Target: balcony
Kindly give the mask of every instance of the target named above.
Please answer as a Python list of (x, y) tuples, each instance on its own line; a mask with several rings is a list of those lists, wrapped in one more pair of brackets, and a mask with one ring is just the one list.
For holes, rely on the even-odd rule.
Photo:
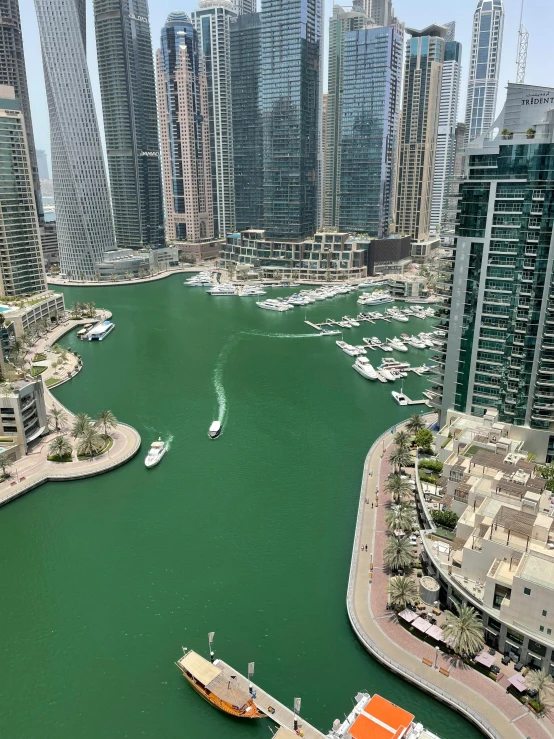
[(532, 194), (532, 200), (535, 202), (543, 202), (545, 199), (545, 191), (543, 190), (534, 190)]

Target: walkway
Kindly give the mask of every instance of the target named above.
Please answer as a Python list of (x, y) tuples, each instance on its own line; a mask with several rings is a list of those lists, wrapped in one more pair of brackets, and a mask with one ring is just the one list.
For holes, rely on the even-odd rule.
[[(449, 658), (410, 634), (397, 621), (396, 616), (386, 609), (388, 577), (383, 568), (382, 553), (386, 539), (385, 511), (390, 498), (384, 491), (387, 476), (392, 469), (387, 459), (393, 435), (389, 430), (374, 443), (365, 461), (347, 597), (347, 608), (352, 627), (365, 648), (384, 666), (453, 707), (472, 721), (488, 736), (494, 739), (518, 739), (529, 737), (533, 739), (548, 739), (552, 736), (549, 719), (538, 719), (495, 682), (465, 665), (459, 666), (453, 665)], [(371, 503), (376, 504), (376, 487), (379, 487), (379, 506), (372, 508)], [(422, 662), (424, 658), (434, 664), (438, 656), (437, 669)], [(373, 560), (373, 584), (369, 579), (369, 571)], [(449, 671), (450, 676), (440, 674), (439, 667)]]
[(112, 281), (78, 281), (63, 279), (49, 275), (47, 277), (48, 286), (54, 286), (97, 287), (130, 285), (147, 283), (164, 279), (174, 274), (183, 273), (205, 271), (217, 271), (216, 266), (196, 266), (192, 265), (187, 267), (181, 267), (171, 268), (155, 275), (146, 277)]

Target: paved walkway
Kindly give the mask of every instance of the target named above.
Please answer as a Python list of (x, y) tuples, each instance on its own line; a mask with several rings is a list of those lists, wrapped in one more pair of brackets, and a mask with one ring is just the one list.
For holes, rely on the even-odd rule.
[[(66, 415), (63, 429), (44, 436), (32, 448), (32, 452), (9, 466), (13, 477), (0, 483), (0, 507), (45, 482), (53, 480), (74, 480), (101, 474), (122, 465), (136, 455), (141, 445), (141, 438), (137, 431), (126, 424), (118, 423), (116, 429), (112, 431), (113, 445), (107, 452), (90, 460), (57, 463), (48, 461), (48, 447), (51, 440), (70, 429), (76, 416), (58, 401), (44, 383), (45, 400), (47, 413), (55, 406), (62, 409)], [(51, 353), (47, 350), (66, 333), (79, 325), (92, 322), (90, 318), (77, 321), (70, 321), (59, 326), (37, 341), (27, 354), (28, 358), (40, 353)], [(60, 376), (60, 384), (71, 378), (78, 370), (76, 358), (70, 353), (67, 363), (61, 371), (55, 370)], [(107, 320), (112, 314), (108, 311), (97, 311), (97, 320)], [(45, 380), (53, 375), (54, 370), (50, 367), (40, 376)]]
[[(553, 735), (551, 722), (546, 718), (538, 719), (495, 682), (469, 667), (453, 664), (450, 658), (412, 635), (398, 623), (396, 616), (386, 609), (388, 582), (388, 576), (383, 568), (382, 553), (386, 539), (385, 511), (391, 498), (384, 491), (387, 476), (391, 470), (388, 458), (393, 435), (388, 432), (376, 441), (366, 459), (364, 470), (347, 599), (349, 618), (356, 634), (368, 651), (387, 667), (466, 715), (487, 735), (496, 739), (518, 739), (530, 737), (534, 739), (550, 739)], [(437, 658), (437, 669), (426, 665), (421, 661), (425, 658), (434, 665)], [(375, 508), (376, 488), (379, 488), (379, 505)], [(373, 583), (369, 578), (370, 567), (373, 561)], [(449, 671), (449, 677), (440, 673), (439, 667)]]
[(160, 280), (168, 277), (174, 274), (183, 273), (205, 271), (222, 271), (213, 266), (197, 266), (191, 265), (187, 267), (181, 267), (171, 268), (155, 275), (142, 278), (137, 278), (112, 281), (79, 281), (63, 279), (49, 275), (47, 277), (48, 285), (57, 286), (99, 287), (110, 286), (115, 286), (141, 284)]

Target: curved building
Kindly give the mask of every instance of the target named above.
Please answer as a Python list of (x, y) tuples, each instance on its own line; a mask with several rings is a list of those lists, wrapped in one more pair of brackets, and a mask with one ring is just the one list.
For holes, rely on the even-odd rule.
[(41, 42), (45, 80), (50, 120), (52, 169), (61, 272), (72, 279), (90, 279), (96, 277), (96, 264), (102, 260), (104, 252), (115, 248), (111, 206), (98, 126), (86, 59), (86, 0), (35, 0)]
[(497, 98), (501, 57), (504, 15), (503, 0), (479, 0), (474, 15), (465, 119), (466, 127), (465, 145), (489, 129), (494, 120)]

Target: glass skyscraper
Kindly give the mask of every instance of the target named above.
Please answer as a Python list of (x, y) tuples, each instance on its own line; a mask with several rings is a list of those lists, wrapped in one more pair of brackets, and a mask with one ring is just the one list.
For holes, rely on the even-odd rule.
[(479, 0), (474, 16), (470, 57), (465, 119), (466, 127), (466, 144), (489, 129), (493, 122), (496, 108), (502, 46), (504, 15), (503, 0)]
[(339, 179), (338, 227), (340, 231), (359, 232), (378, 237), (387, 236), (392, 215), (394, 171), (402, 65), (403, 27), (396, 23), (388, 27), (372, 27), (346, 33), (344, 41), (344, 59)]
[(155, 247), (164, 244), (162, 191), (159, 150), (154, 69), (147, 0), (94, 0), (94, 10), (98, 65), (116, 242), (119, 248)]

